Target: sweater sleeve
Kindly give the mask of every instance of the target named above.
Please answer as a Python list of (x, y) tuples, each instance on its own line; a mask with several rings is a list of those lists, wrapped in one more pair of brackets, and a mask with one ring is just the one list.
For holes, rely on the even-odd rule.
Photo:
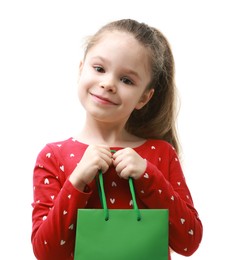
[(75, 241), (75, 235), (77, 211), (78, 208), (84, 208), (91, 194), (91, 191), (85, 192), (81, 192), (73, 187), (69, 180), (64, 176), (62, 167), (59, 166), (53, 153), (49, 146), (47, 146), (40, 152), (35, 165), (33, 178), (34, 192), (34, 197), (32, 217), (32, 235), (31, 237), (34, 253), (37, 258), (42, 260), (59, 259), (72, 259), (73, 250)]
[(142, 202), (146, 205), (147, 208), (169, 209), (169, 244), (172, 249), (173, 250), (181, 255), (188, 256), (192, 255), (198, 248), (202, 238), (203, 228), (197, 212), (194, 207), (192, 198), (184, 177), (179, 160), (174, 150), (170, 148), (169, 153), (169, 160), (167, 174), (163, 174), (156, 166), (148, 161), (146, 170), (142, 177), (135, 182), (135, 186), (137, 190), (137, 194)]

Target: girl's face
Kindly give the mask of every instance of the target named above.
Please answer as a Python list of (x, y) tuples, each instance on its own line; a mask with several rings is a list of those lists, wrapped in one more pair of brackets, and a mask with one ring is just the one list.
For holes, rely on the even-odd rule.
[(80, 63), (79, 86), (79, 97), (80, 101), (86, 110), (87, 114), (102, 122), (121, 122), (125, 123), (134, 109), (141, 109), (150, 99), (153, 94), (154, 90), (146, 90), (146, 87), (151, 80), (151, 76), (148, 59), (148, 52), (133, 36), (123, 32), (115, 31), (104, 33), (99, 40), (88, 52), (84, 61)]

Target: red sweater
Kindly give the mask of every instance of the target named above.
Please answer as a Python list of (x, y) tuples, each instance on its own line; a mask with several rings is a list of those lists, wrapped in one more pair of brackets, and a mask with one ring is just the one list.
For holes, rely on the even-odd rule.
[[(47, 144), (38, 155), (33, 175), (34, 197), (32, 218), (33, 222), (32, 233), (32, 243), (35, 256), (40, 260), (63, 259), (73, 259), (76, 228), (77, 209), (82, 208), (101, 208), (98, 192), (95, 181), (94, 181), (82, 192), (76, 189), (68, 180), (68, 176), (71, 174), (82, 157), (87, 145), (79, 142), (72, 137), (64, 141)], [(197, 212), (194, 207), (192, 199), (184, 177), (180, 163), (174, 148), (165, 141), (157, 140), (148, 140), (142, 145), (133, 149), (142, 157), (147, 160), (147, 167), (145, 172), (139, 179), (134, 181), (137, 199), (137, 203), (140, 208), (148, 208), (169, 209), (169, 245), (172, 250), (182, 255), (188, 256), (194, 253), (197, 249), (201, 241), (203, 228)], [(107, 199), (108, 207), (112, 209), (125, 208), (131, 208), (130, 202), (131, 198), (129, 187), (127, 181), (118, 177), (112, 167), (104, 175), (105, 191), (107, 195)], [(117, 150), (122, 148), (112, 147)]]

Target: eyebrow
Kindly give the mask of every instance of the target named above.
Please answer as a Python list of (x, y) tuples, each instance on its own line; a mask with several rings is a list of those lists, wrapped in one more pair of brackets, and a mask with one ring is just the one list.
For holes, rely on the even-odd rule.
[(99, 59), (103, 61), (104, 62), (108, 62), (107, 59), (104, 58), (100, 56), (95, 56), (91, 57), (92, 60), (97, 59)]

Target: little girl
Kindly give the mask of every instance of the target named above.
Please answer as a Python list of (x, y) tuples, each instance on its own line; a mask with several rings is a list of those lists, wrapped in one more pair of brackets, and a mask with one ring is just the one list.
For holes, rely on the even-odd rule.
[[(87, 42), (83, 59), (80, 63), (79, 68), (78, 93), (80, 101), (86, 112), (86, 118), (82, 130), (77, 136), (61, 141), (47, 144), (38, 155), (33, 174), (34, 190), (32, 243), (35, 256), (41, 260), (73, 259), (76, 229), (77, 209), (82, 208), (101, 208), (95, 178), (100, 169), (104, 174), (104, 179), (109, 209), (128, 209), (132, 207), (129, 187), (126, 182), (129, 177), (133, 177), (139, 208), (162, 209), (169, 209), (169, 259), (171, 259), (170, 251), (174, 251), (185, 256), (190, 256), (196, 251), (201, 241), (203, 228), (185, 180), (178, 156), (179, 149), (175, 124), (175, 103), (174, 60), (168, 42), (161, 32), (154, 28), (130, 19), (124, 19), (109, 23), (103, 27), (92, 37)], [(113, 155), (111, 149), (116, 150)]]

